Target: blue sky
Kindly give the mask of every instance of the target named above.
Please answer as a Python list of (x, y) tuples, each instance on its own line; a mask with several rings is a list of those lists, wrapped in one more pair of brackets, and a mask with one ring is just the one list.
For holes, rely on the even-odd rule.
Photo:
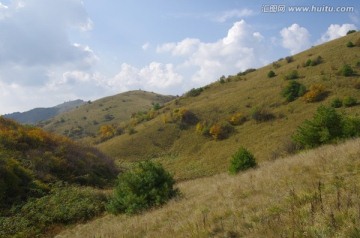
[[(315, 45), (320, 44), (344, 35), (349, 29), (360, 29), (360, 5), (358, 0), (348, 1), (332, 0), (324, 1), (254, 0), (250, 1), (234, 0), (92, 0), (0, 0), (0, 114), (29, 110), (35, 107), (44, 107), (53, 106), (66, 101), (77, 99), (92, 100), (130, 90), (139, 89), (165, 94), (180, 95), (192, 88), (203, 86), (216, 80), (223, 75), (235, 74), (248, 68), (260, 67), (283, 57), (294, 54)], [(293, 6), (315, 8), (310, 12), (290, 12)], [(348, 10), (338, 9), (338, 7), (353, 7)]]

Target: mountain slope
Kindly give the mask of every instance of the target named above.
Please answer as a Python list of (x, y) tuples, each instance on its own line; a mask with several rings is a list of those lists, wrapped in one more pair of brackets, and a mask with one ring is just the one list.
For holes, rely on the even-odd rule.
[(262, 163), (257, 169), (244, 172), (236, 176), (221, 174), (206, 178), (196, 179), (178, 184), (182, 197), (169, 203), (161, 208), (156, 209), (140, 215), (130, 216), (124, 215), (116, 216), (108, 215), (85, 224), (78, 225), (59, 234), (57, 238), (74, 237), (359, 237), (360, 231), (359, 203), (360, 161), (360, 139), (348, 141), (340, 145), (329, 145), (293, 156), (271, 162)]
[[(360, 64), (359, 59), (360, 47), (346, 47), (348, 41), (357, 42), (360, 36), (358, 32), (313, 48), (288, 58), (280, 60), (257, 70), (253, 70), (223, 79), (198, 90), (193, 90), (188, 94), (168, 103), (159, 111), (160, 115), (149, 121), (140, 124), (135, 127), (136, 134), (124, 134), (99, 144), (98, 148), (109, 155), (116, 158), (121, 164), (139, 160), (152, 159), (159, 161), (179, 179), (189, 179), (218, 173), (227, 169), (229, 158), (240, 146), (244, 146), (254, 153), (258, 161), (265, 161), (274, 159), (293, 152), (295, 147), (291, 142), (291, 136), (303, 121), (312, 117), (317, 108), (321, 105), (330, 105), (334, 99), (350, 97), (360, 100), (360, 77)], [(227, 135), (225, 139), (215, 139), (211, 136), (204, 136), (197, 132), (196, 123), (186, 121), (187, 112), (194, 118), (208, 127), (229, 124), (230, 119), (242, 114), (245, 121), (241, 120), (239, 124), (231, 127), (233, 131)], [(288, 103), (281, 93), (291, 80), (284, 79), (291, 77), (292, 71), (297, 71), (298, 77), (295, 81), (304, 85), (312, 93)], [(335, 110), (352, 115), (360, 115), (360, 106), (358, 104), (351, 107), (342, 107)], [(356, 72), (348, 77), (344, 76), (341, 71), (345, 64), (350, 66)], [(317, 88), (323, 89), (317, 102), (305, 102), (311, 99)], [(267, 76), (272, 69), (277, 76), (271, 78)], [(309, 60), (319, 62), (307, 66)]]
[(4, 117), (7, 118), (15, 120), (20, 123), (25, 124), (35, 124), (40, 122), (41, 121), (47, 120), (57, 115), (68, 111), (79, 106), (80, 106), (85, 103), (84, 101), (80, 100), (76, 100), (67, 102), (64, 103), (53, 107), (47, 108), (37, 108), (24, 112), (17, 112), (9, 114), (5, 114)]
[(138, 90), (123, 93), (116, 95), (100, 99), (93, 102), (90, 102), (78, 108), (62, 114), (55, 117), (42, 124), (42, 127), (46, 130), (68, 136), (74, 139), (89, 138), (95, 137), (98, 135), (100, 127), (103, 125), (119, 124), (130, 119), (131, 115), (140, 111), (148, 110), (157, 104), (161, 105), (173, 99), (175, 96), (168, 96), (160, 95), (155, 93)]

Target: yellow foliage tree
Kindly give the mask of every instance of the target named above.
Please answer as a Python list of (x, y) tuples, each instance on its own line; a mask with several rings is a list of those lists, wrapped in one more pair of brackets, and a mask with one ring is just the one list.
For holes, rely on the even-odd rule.
[(316, 85), (311, 85), (309, 90), (303, 97), (304, 100), (309, 103), (313, 102), (317, 102), (323, 99), (326, 91), (324, 86), (320, 84), (314, 84)]

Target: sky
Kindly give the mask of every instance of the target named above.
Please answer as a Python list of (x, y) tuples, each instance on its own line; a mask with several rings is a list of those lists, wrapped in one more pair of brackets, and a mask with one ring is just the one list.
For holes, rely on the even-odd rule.
[(360, 2), (356, 0), (345, 1), (337, 0), (276, 0), (125, 0), (0, 0), (0, 114), (25, 111), (38, 107), (51, 107), (74, 99), (93, 100), (131, 90), (144, 90), (164, 94), (181, 95), (192, 88), (204, 86), (219, 79), (223, 75), (232, 75), (250, 68), (258, 68), (284, 57), (295, 54), (316, 45), (344, 36), (350, 30), (360, 30)]

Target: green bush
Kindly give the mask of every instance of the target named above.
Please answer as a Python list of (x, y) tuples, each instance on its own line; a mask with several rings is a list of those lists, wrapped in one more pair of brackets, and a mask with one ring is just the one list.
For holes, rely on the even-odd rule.
[(344, 65), (343, 65), (339, 72), (340, 75), (347, 77), (352, 76), (354, 73), (354, 71), (350, 65), (346, 64)]
[(347, 138), (356, 136), (360, 136), (360, 123), (358, 118), (354, 119), (348, 118), (337, 113), (334, 108), (322, 106), (320, 106), (314, 116), (312, 120), (306, 120), (303, 124), (299, 126), (296, 132), (292, 137), (295, 142), (303, 147), (308, 148), (313, 148), (323, 144), (330, 143), (338, 140), (342, 138)]
[(306, 91), (306, 87), (303, 85), (295, 81), (290, 81), (286, 88), (283, 89), (281, 93), (282, 96), (285, 97), (286, 101), (289, 102), (294, 101), (295, 99), (304, 95)]
[(30, 199), (25, 205), (13, 209), (17, 213), (1, 217), (0, 213), (0, 237), (42, 237), (39, 235), (52, 227), (61, 224), (67, 224), (86, 221), (100, 214), (105, 211), (106, 199), (105, 195), (90, 188), (68, 187), (59, 186), (53, 189), (53, 190), (50, 194), (37, 199)]
[(351, 48), (355, 46), (353, 43), (354, 42), (348, 41), (350, 42), (347, 42), (346, 46), (349, 48)]
[(292, 56), (288, 56), (284, 59), (288, 62), (286, 63), (290, 63), (294, 61), (293, 57)]
[(296, 70), (294, 70), (289, 73), (290, 74), (285, 75), (285, 79), (288, 80), (298, 79), (299, 77), (298, 71)]
[(356, 105), (357, 103), (357, 99), (354, 98), (350, 96), (348, 96), (344, 98), (343, 103), (345, 107), (351, 107)]
[(192, 89), (188, 92), (186, 94), (187, 97), (195, 97), (199, 95), (203, 92), (204, 89), (200, 87), (201, 88), (194, 88)]
[(147, 161), (138, 163), (132, 170), (123, 173), (119, 175), (113, 197), (107, 207), (108, 211), (115, 214), (122, 213), (132, 214), (137, 213), (155, 206), (158, 206), (163, 204), (176, 195), (178, 191), (173, 188), (175, 182), (171, 175), (159, 164), (157, 164)]
[(270, 78), (275, 77), (276, 76), (275, 72), (271, 70), (271, 71), (268, 72), (267, 77)]
[(232, 157), (229, 169), (229, 172), (232, 174), (236, 174), (240, 171), (243, 171), (253, 167), (256, 167), (257, 164), (255, 158), (251, 152), (250, 152), (246, 149), (242, 147), (232, 156)]
[(347, 33), (347, 35), (351, 34), (356, 32), (356, 30), (349, 30)]
[(331, 106), (334, 108), (338, 108), (342, 107), (343, 103), (339, 98), (336, 98), (332, 101)]

